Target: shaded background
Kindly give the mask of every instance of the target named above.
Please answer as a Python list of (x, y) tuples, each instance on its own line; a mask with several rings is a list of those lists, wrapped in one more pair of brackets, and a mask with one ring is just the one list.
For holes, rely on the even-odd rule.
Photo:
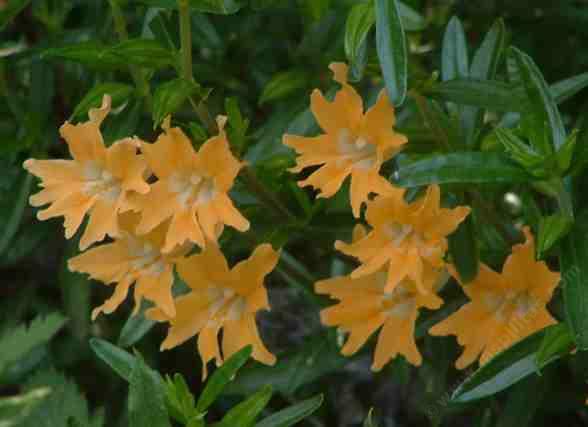
[[(0, 395), (7, 395), (45, 383), (56, 384), (56, 398), (33, 414), (25, 425), (61, 426), (68, 414), (87, 418), (86, 397), (90, 413), (103, 407), (106, 426), (124, 426), (127, 385), (94, 356), (87, 343), (93, 335), (116, 343), (131, 311), (130, 300), (115, 313), (90, 322), (89, 311), (110, 294), (109, 288), (66, 271), (63, 261), (76, 253), (77, 241), (65, 242), (60, 219), (39, 223), (25, 201), (36, 184), (21, 171), (21, 162), (30, 157), (67, 157), (66, 146), (58, 139), (57, 128), (69, 118), (83, 96), (97, 83), (114, 81), (133, 84), (128, 71), (43, 58), (41, 52), (48, 48), (86, 40), (117, 41), (107, 1), (33, 1), (0, 34), (0, 334), (40, 314), (59, 311), (70, 319), (66, 327), (48, 344), (36, 348), (0, 375)], [(252, 241), (268, 241), (284, 247), (285, 256), (292, 255), (305, 266), (297, 270), (282, 264), (267, 280), (273, 312), (258, 317), (267, 347), (278, 355), (281, 364), (271, 369), (250, 362), (209, 416), (213, 419), (267, 381), (278, 390), (269, 407), (274, 410), (320, 392), (327, 398), (321, 409), (301, 426), (360, 426), (373, 405), (379, 426), (588, 426), (588, 411), (582, 407), (588, 361), (585, 355), (570, 357), (547, 368), (541, 377), (535, 376), (494, 397), (466, 407), (449, 407), (448, 396), (467, 375), (452, 368), (460, 349), (453, 338), (418, 337), (424, 363), (418, 370), (398, 358), (377, 375), (370, 372), (373, 344), (348, 360), (337, 355), (337, 344), (342, 338), (319, 324), (318, 309), (325, 301), (307, 296), (312, 281), (350, 270), (351, 264), (336, 255), (331, 244), (337, 238), (347, 239), (353, 223), (343, 190), (338, 197), (323, 203), (307, 228), (296, 227), (266, 209), (239, 183), (234, 195), (254, 227), (244, 236), (225, 231), (223, 249), (233, 262), (248, 256)], [(296, 215), (303, 215), (300, 199), (313, 194), (296, 190), (286, 168), (292, 164), (292, 154), (279, 144), (282, 133), (314, 133), (317, 127), (307, 110), (310, 89), (332, 87), (328, 63), (344, 60), (343, 39), (345, 19), (353, 1), (334, 0), (268, 1), (268, 7), (255, 11), (248, 7), (231, 16), (193, 14), (194, 74), (201, 86), (213, 89), (208, 101), (212, 113), (223, 113), (225, 97), (235, 97), (244, 116), (251, 120), (247, 159), (254, 164), (260, 177)], [(588, 2), (576, 0), (405, 1), (427, 20), (423, 31), (409, 33), (412, 50), (410, 66), (412, 85), (438, 70), (444, 27), (454, 13), (462, 19), (471, 53), (497, 18), (504, 18), (512, 43), (526, 52), (536, 61), (550, 83), (588, 70)], [(165, 330), (158, 325), (137, 342), (123, 335), (123, 343), (131, 343), (162, 373), (182, 372), (196, 395), (200, 389), (200, 364), (194, 340), (168, 352), (157, 352)], [(133, 96), (119, 114), (108, 119), (103, 129), (108, 142), (129, 133), (153, 142), (155, 136), (150, 115), (141, 97)], [(172, 44), (178, 46), (177, 15), (148, 7), (139, 1), (122, 3), (131, 37), (150, 35), (150, 24), (166, 27)], [(586, 112), (585, 91), (561, 106), (568, 129), (580, 126)], [(358, 85), (369, 100), (381, 86), (373, 42), (369, 48), (368, 73)], [(279, 72), (292, 72), (288, 89), (277, 97), (259, 101), (269, 80)], [(198, 141), (202, 142), (192, 111), (187, 106), (174, 117)], [(175, 77), (172, 70), (159, 70), (152, 78), (151, 87)], [(455, 309), (464, 299), (457, 286), (445, 290)], [(522, 214), (504, 206), (500, 214), (509, 221)], [(558, 314), (557, 297), (552, 311)]]

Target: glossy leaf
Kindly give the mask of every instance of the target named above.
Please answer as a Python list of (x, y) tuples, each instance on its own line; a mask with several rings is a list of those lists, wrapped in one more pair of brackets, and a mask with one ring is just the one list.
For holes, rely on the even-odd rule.
[(280, 357), (275, 366), (269, 367), (257, 364), (242, 369), (236, 379), (225, 388), (225, 394), (231, 394), (248, 395), (266, 384), (271, 385), (275, 391), (291, 395), (303, 385), (313, 382), (325, 375), (339, 370), (351, 360), (339, 354), (339, 349), (323, 336), (318, 336), (311, 339), (298, 349)]
[(93, 68), (102, 70), (115, 69), (126, 66), (124, 58), (116, 54), (108, 47), (94, 41), (89, 41), (77, 44), (54, 48), (47, 49), (42, 53), (42, 57), (46, 58), (73, 61)]
[(549, 173), (546, 167), (547, 159), (541, 154), (536, 152), (534, 148), (518, 137), (514, 132), (509, 129), (503, 128), (496, 128), (494, 132), (498, 140), (504, 147), (507, 152), (512, 159), (523, 167), (526, 171), (535, 176), (540, 177), (546, 177)]
[(166, 375), (166, 401), (169, 413), (174, 419), (186, 425), (191, 420), (202, 419), (204, 415), (198, 412), (195, 406), (195, 400), (184, 378), (181, 374), (176, 373), (172, 379)]
[(153, 371), (147, 366), (140, 355), (136, 355), (130, 375), (130, 384), (128, 401), (129, 419), (129, 427), (171, 427), (165, 404), (165, 391), (161, 382), (155, 380), (152, 374)]
[(456, 268), (462, 283), (466, 284), (474, 279), (478, 275), (479, 261), (479, 252), (477, 243), (475, 226), (473, 220), (472, 215), (470, 215), (462, 222), (461, 222), (455, 232), (450, 235), (448, 240), (449, 246), (449, 251), (452, 257), (453, 263)]
[(510, 84), (492, 80), (466, 79), (461, 78), (436, 84), (427, 90), (426, 94), (440, 99), (458, 104), (469, 105), (483, 108), (494, 111), (519, 111), (524, 108), (523, 105), (524, 100), (522, 92)]
[(378, 56), (388, 94), (394, 105), (398, 106), (402, 104), (406, 96), (407, 88), (407, 77), (408, 57), (406, 39), (401, 19), (397, 0), (375, 0), (376, 28), (376, 44)]
[(346, 25), (344, 42), (345, 52), (351, 68), (354, 80), (358, 80), (361, 76), (361, 71), (365, 65), (366, 55), (367, 36), (375, 22), (375, 14), (373, 2), (366, 3), (359, 3), (352, 8), (347, 18)]
[(86, 117), (88, 111), (92, 108), (96, 108), (100, 106), (104, 95), (109, 95), (112, 99), (112, 106), (115, 108), (128, 101), (134, 89), (131, 85), (114, 82), (109, 82), (107, 83), (102, 83), (95, 86), (86, 94), (76, 107), (72, 115), (72, 119), (81, 119)]
[(180, 78), (179, 78), (160, 85), (154, 93), (153, 108), (153, 114), (154, 127), (158, 126), (165, 118), (167, 116), (177, 111), (188, 99), (190, 97), (198, 93), (200, 86), (194, 82)]
[[(220, 14), (224, 15), (236, 13), (242, 6), (242, 2), (235, 0), (188, 0), (188, 3), (191, 9), (196, 11), (215, 14)], [(169, 9), (177, 9), (178, 5), (178, 0), (139, 0), (140, 2), (151, 6)]]
[(536, 362), (538, 369), (541, 369), (549, 363), (555, 357), (560, 357), (570, 353), (574, 346), (574, 342), (566, 323), (559, 323), (547, 330), (536, 355)]
[(308, 76), (306, 72), (298, 70), (291, 70), (275, 74), (265, 86), (259, 100), (259, 104), (263, 104), (269, 102), (279, 100), (299, 91), (307, 85), (308, 81)]
[(212, 374), (198, 400), (197, 405), (198, 412), (204, 412), (218, 397), (223, 391), (226, 386), (234, 379), (237, 372), (249, 359), (252, 352), (252, 346), (246, 346), (227, 360)]
[[(506, 31), (503, 20), (499, 18), (485, 36), (480, 46), (474, 55), (470, 69), (470, 77), (482, 80), (491, 80), (495, 79), (498, 66), (503, 57), (506, 45)], [(466, 147), (471, 147), (476, 145), (476, 132), (480, 130), (483, 124), (485, 110), (480, 108), (473, 107), (469, 107), (463, 110), (461, 119)]]
[(175, 60), (171, 50), (162, 46), (158, 41), (150, 39), (129, 39), (118, 44), (111, 49), (114, 54), (120, 56), (127, 64), (156, 69), (172, 65)]
[[(451, 398), (451, 403), (465, 403), (491, 396), (509, 387), (524, 378), (537, 372), (536, 356), (546, 332), (558, 325), (554, 325), (530, 335), (497, 355), (483, 365), (454, 391)], [(556, 355), (545, 361), (545, 364), (555, 361), (560, 355)]]
[(269, 402), (272, 395), (272, 387), (267, 385), (244, 401), (240, 403), (227, 412), (220, 422), (215, 424), (214, 427), (251, 427), (261, 412)]
[(441, 71), (442, 79), (446, 81), (455, 79), (468, 77), (469, 73), (469, 63), (467, 45), (463, 28), (460, 19), (454, 16), (450, 21), (446, 29), (443, 40), (441, 59), (442, 64)]
[(588, 230), (588, 214), (584, 213), (577, 218), (571, 230), (560, 244), (560, 264), (562, 275), (563, 296), (565, 305), (566, 321), (578, 349), (582, 351), (588, 350), (588, 241), (586, 237)]
[(549, 88), (551, 94), (557, 103), (558, 104), (562, 103), (566, 101), (588, 86), (588, 72), (586, 72), (567, 79), (562, 80), (551, 85)]
[(401, 1), (398, 1), (398, 6), (400, 15), (405, 31), (420, 31), (426, 28), (426, 22), (424, 17), (416, 11)]
[(401, 165), (399, 169), (391, 178), (396, 184), (406, 188), (432, 184), (461, 183), (516, 183), (532, 181), (534, 178), (523, 169), (501, 153), (495, 152), (459, 152), (455, 153), (430, 155), (405, 165)]
[(573, 224), (573, 220), (565, 214), (556, 214), (544, 217), (543, 217), (539, 225), (539, 233), (537, 241), (537, 258), (543, 258), (544, 254), (550, 249), (562, 238), (569, 232)]
[(124, 348), (131, 347), (140, 340), (155, 326), (156, 322), (150, 319), (147, 319), (142, 312), (135, 314), (131, 314), (125, 323), (120, 333), (117, 345)]
[(319, 408), (323, 401), (323, 395), (317, 395), (315, 397), (302, 401), (283, 410), (277, 412), (257, 423), (254, 427), (288, 427), (296, 425), (296, 424), (309, 416)]
[(526, 104), (528, 109), (527, 113), (530, 119), (528, 128), (532, 128), (532, 135), (529, 135), (532, 144), (541, 152), (545, 154), (551, 154), (565, 143), (566, 136), (565, 129), (558, 109), (554, 98), (540, 71), (531, 58), (527, 55), (516, 48), (512, 47), (509, 53), (516, 64), (517, 70), (528, 98), (528, 102)]
[[(130, 382), (135, 363), (135, 356), (119, 348), (104, 340), (96, 338), (92, 338), (90, 341), (90, 346), (97, 356), (122, 378), (128, 382)], [(154, 370), (150, 370), (154, 380), (163, 384), (163, 380), (159, 374)]]

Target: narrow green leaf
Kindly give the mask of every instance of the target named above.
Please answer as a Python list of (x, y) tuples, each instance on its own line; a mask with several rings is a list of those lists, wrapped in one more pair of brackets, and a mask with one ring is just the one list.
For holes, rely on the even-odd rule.
[[(499, 18), (485, 36), (479, 48), (475, 53), (470, 69), (470, 77), (482, 80), (491, 80), (495, 79), (498, 66), (503, 57), (506, 46), (506, 32), (503, 20)], [(485, 109), (470, 107), (463, 110), (461, 119), (466, 146), (471, 147), (476, 145), (476, 135), (482, 128)]]
[(12, 245), (13, 240), (19, 229), (23, 217), (23, 213), (28, 203), (29, 196), (31, 192), (33, 180), (33, 176), (25, 171), (20, 171), (18, 180), (16, 180), (14, 190), (6, 199), (2, 201), (2, 205), (6, 204), (7, 211), (1, 213), (4, 218), (4, 222), (0, 226), (0, 255), (6, 252)]
[(61, 268), (59, 274), (59, 282), (62, 293), (62, 303), (66, 314), (70, 320), (68, 324), (68, 328), (72, 334), (78, 341), (78, 343), (85, 343), (90, 331), (91, 301), (91, 287), (86, 275), (79, 273), (70, 271), (67, 264), (68, 260), (78, 253), (78, 249), (79, 239), (75, 238), (67, 243), (61, 263)]
[[(134, 366), (136, 358), (128, 352), (121, 349), (104, 340), (96, 338), (92, 338), (90, 341), (90, 345), (95, 354), (114, 371), (122, 378), (128, 382), (131, 382), (131, 376)], [(152, 376), (155, 381), (163, 384), (163, 380), (157, 371), (153, 370), (150, 370)]]
[(319, 408), (323, 401), (323, 396), (322, 394), (298, 403), (290, 407), (275, 413), (256, 424), (256, 427), (289, 427), (294, 425), (309, 416)]
[(182, 78), (179, 78), (160, 85), (156, 90), (154, 94), (153, 107), (153, 117), (154, 127), (158, 126), (164, 119), (168, 115), (172, 114), (178, 110), (188, 98), (196, 94), (199, 90), (200, 86), (196, 83)]
[[(536, 354), (540, 347), (546, 332), (558, 325), (554, 325), (537, 332), (527, 337), (495, 356), (462, 383), (453, 393), (451, 399), (451, 403), (465, 403), (491, 396), (509, 387), (524, 378), (537, 372)], [(551, 363), (561, 356), (557, 355), (545, 361), (545, 364)]]
[(374, 6), (371, 1), (366, 3), (359, 3), (351, 9), (347, 18), (345, 32), (344, 44), (346, 56), (352, 70), (355, 68), (355, 72), (350, 73), (356, 78), (353, 80), (359, 80), (362, 73), (360, 72), (365, 64), (367, 36), (375, 22), (375, 17)]
[[(235, 0), (189, 0), (189, 4), (190, 8), (196, 11), (215, 14), (220, 14), (224, 15), (236, 13), (242, 6), (242, 2)], [(177, 0), (139, 0), (140, 2), (151, 6), (169, 9), (177, 9)]]
[(476, 237), (476, 232), (472, 216), (470, 214), (449, 237), (448, 241), (449, 245), (449, 250), (454, 264), (461, 279), (462, 283), (467, 283), (473, 280), (478, 275), (479, 261), (479, 252)]
[(126, 40), (113, 47), (111, 50), (114, 54), (120, 56), (127, 64), (154, 69), (163, 68), (163, 67), (173, 65), (175, 60), (171, 50), (162, 46), (159, 42), (153, 39), (144, 39), (143, 38)]
[(95, 354), (120, 376), (128, 382), (130, 382), (131, 374), (135, 362), (134, 357), (129, 353), (119, 348), (104, 340), (97, 338), (92, 338), (90, 341), (90, 345)]
[(528, 128), (532, 128), (531, 143), (541, 152), (545, 154), (551, 154), (565, 143), (566, 135), (564, 125), (554, 98), (540, 71), (533, 61), (528, 55), (511, 46), (509, 53), (515, 62), (529, 101), (526, 104), (529, 111), (525, 111), (532, 121), (529, 124)]
[(557, 104), (563, 103), (588, 86), (588, 72), (586, 72), (564, 80), (555, 83), (550, 86), (549, 90), (552, 96), (555, 100)]
[(144, 316), (143, 311), (134, 315), (130, 315), (122, 329), (118, 341), (118, 346), (125, 348), (131, 347), (140, 340), (155, 326), (156, 322)]
[(403, 23), (403, 26), (406, 31), (420, 31), (426, 28), (426, 22), (424, 17), (416, 11), (401, 1), (398, 2), (399, 12), (400, 16)]
[(0, 373), (6, 369), (8, 365), (24, 357), (31, 351), (37, 347), (48, 342), (65, 324), (67, 319), (59, 313), (55, 312), (43, 317), (39, 315), (27, 326), (23, 324), (13, 329), (6, 330), (0, 338), (0, 347), (2, 350), (0, 353)]
[(542, 217), (539, 226), (539, 233), (537, 241), (537, 257), (542, 258), (548, 250), (552, 248), (557, 242), (567, 234), (573, 225), (573, 221), (569, 216), (562, 214), (555, 214), (550, 216)]
[(252, 348), (251, 346), (247, 346), (232, 356), (220, 367), (212, 374), (198, 400), (197, 405), (197, 412), (204, 412), (214, 402), (224, 389), (234, 378), (237, 372), (247, 361), (251, 357)]
[(313, 382), (325, 375), (339, 370), (351, 360), (342, 356), (339, 352), (339, 348), (328, 340), (322, 335), (311, 338), (302, 346), (295, 351), (281, 357), (273, 367), (256, 364), (243, 368), (233, 382), (227, 385), (224, 394), (249, 395), (266, 384), (270, 384), (276, 392), (292, 395), (302, 386)]
[(166, 400), (168, 409), (171, 416), (178, 421), (184, 424), (188, 423), (192, 418), (202, 418), (204, 414), (197, 411), (195, 407), (195, 400), (184, 378), (181, 374), (176, 373), (173, 380), (166, 375)]
[(528, 172), (534, 176), (546, 178), (545, 177), (554, 170), (548, 171), (546, 168), (546, 160), (544, 156), (534, 150), (534, 148), (522, 140), (512, 131), (506, 128), (496, 128), (494, 132), (498, 140), (504, 147), (507, 152), (512, 159), (519, 164)]
[(560, 266), (562, 274), (563, 295), (565, 304), (566, 322), (578, 349), (582, 351), (588, 350), (588, 241), (586, 237), (588, 230), (588, 213), (585, 212), (578, 216), (572, 229), (560, 243)]
[(47, 49), (42, 54), (43, 58), (67, 60), (79, 63), (100, 70), (116, 69), (126, 65), (124, 58), (116, 54), (108, 47), (94, 41), (90, 41), (77, 44), (60, 47)]
[(498, 81), (462, 78), (438, 83), (427, 89), (427, 95), (458, 104), (469, 105), (483, 108), (494, 111), (519, 111), (525, 107), (523, 105), (524, 101), (523, 93), (514, 86), (510, 84)]
[(8, 4), (4, 4), (3, 8), (0, 11), (0, 30), (4, 30), (8, 23), (15, 17), (29, 4), (31, 0), (9, 0)]
[(39, 387), (28, 392), (17, 396), (5, 397), (0, 398), (0, 427), (17, 427), (21, 425), (20, 422), (27, 417), (30, 412), (51, 393), (51, 389), (48, 387)]
[(129, 419), (129, 423), (130, 427), (171, 427), (165, 404), (165, 391), (162, 383), (154, 380), (152, 373), (152, 369), (147, 366), (139, 354), (135, 358), (132, 370), (130, 376), (130, 384), (128, 401)]
[(275, 74), (265, 86), (259, 99), (259, 104), (261, 105), (265, 103), (282, 99), (298, 91), (306, 86), (308, 82), (308, 75), (305, 71), (299, 70), (290, 70)]
[(469, 63), (467, 45), (463, 28), (460, 20), (455, 15), (448, 24), (443, 39), (441, 63), (442, 61), (441, 77), (445, 81), (461, 78), (465, 78), (469, 76)]
[(96, 108), (100, 106), (104, 95), (109, 95), (112, 99), (112, 106), (115, 108), (128, 101), (134, 90), (132, 86), (126, 84), (114, 82), (107, 83), (102, 83), (95, 86), (88, 92), (75, 108), (71, 119), (79, 119), (86, 116), (88, 111), (92, 108)]
[(579, 132), (577, 130), (573, 130), (568, 136), (563, 146), (562, 145), (556, 154), (557, 173), (558, 171), (560, 176), (564, 176), (570, 168), (574, 159), (574, 155), (576, 147), (578, 135)]
[(272, 386), (267, 385), (244, 401), (232, 408), (222, 419), (215, 427), (248, 427), (252, 426), (258, 416), (268, 403), (272, 395)]
[(461, 183), (507, 183), (528, 182), (535, 179), (523, 169), (509, 159), (503, 153), (495, 152), (458, 152), (456, 153), (430, 155), (405, 165), (401, 165), (400, 169), (390, 178), (397, 184), (406, 188), (432, 184)]
[(375, 0), (376, 28), (376, 42), (377, 52), (381, 67), (387, 91), (391, 100), (396, 106), (400, 106), (405, 100), (407, 89), (407, 77), (408, 57), (406, 39), (401, 19), (397, 0)]
[(546, 390), (546, 384), (545, 377), (535, 376), (529, 376), (515, 385), (509, 390), (507, 398), (496, 427), (526, 427), (530, 425), (536, 412), (540, 405)]
[(558, 324), (547, 330), (536, 356), (536, 362), (538, 369), (541, 369), (549, 363), (555, 357), (560, 357), (570, 353), (574, 346), (574, 342), (566, 323), (558, 323)]

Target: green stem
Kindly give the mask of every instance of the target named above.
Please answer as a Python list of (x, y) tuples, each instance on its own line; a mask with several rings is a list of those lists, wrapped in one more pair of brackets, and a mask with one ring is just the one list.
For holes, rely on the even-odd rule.
[[(127, 30), (126, 21), (118, 2), (118, 0), (109, 0), (110, 4), (116, 32), (120, 40), (124, 41), (129, 39), (129, 35)], [(152, 102), (149, 84), (142, 70), (133, 66), (129, 66), (129, 70), (137, 88), (142, 96), (145, 98), (148, 108), (151, 109), (151, 104)]]
[(259, 196), (262, 202), (281, 216), (286, 218), (291, 222), (296, 222), (297, 220), (296, 216), (291, 213), (272, 192), (269, 191), (257, 177), (254, 171), (250, 166), (246, 166), (243, 170), (242, 174), (248, 187), (257, 195)]
[[(192, 66), (193, 62), (192, 55), (192, 47), (191, 18), (188, 0), (178, 0), (179, 17), (182, 67), (181, 68), (181, 75), (185, 80), (194, 81)], [(209, 111), (203, 103), (196, 101), (193, 97), (189, 97), (189, 101), (199, 119), (206, 128), (209, 134), (213, 135), (216, 131), (216, 125)]]
[(188, 0), (178, 0), (179, 16), (182, 64), (182, 75), (186, 80), (193, 81), (192, 66), (192, 48), (191, 25), (191, 20)]

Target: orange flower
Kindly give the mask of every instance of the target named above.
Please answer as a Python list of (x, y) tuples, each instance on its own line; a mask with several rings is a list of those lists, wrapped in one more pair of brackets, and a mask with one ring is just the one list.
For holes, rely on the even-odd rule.
[[(553, 291), (560, 279), (560, 274), (551, 272), (544, 262), (536, 261), (534, 255), (535, 251), (534, 240), (528, 228), (524, 228), (526, 243), (513, 246), (513, 251), (506, 261), (501, 274), (495, 272), (482, 263), (476, 280), (462, 287), (470, 301), (449, 317), (430, 329), (432, 335), (456, 335), (459, 343), (466, 348), (456, 363), (457, 369), (463, 369), (480, 357), (481, 364), (485, 363), (494, 355), (504, 350), (521, 339), (556, 322), (546, 309), (546, 305), (551, 298)], [(454, 277), (459, 281), (459, 275), (453, 272)]]
[(225, 224), (233, 227), (240, 231), (248, 231), (249, 223), (234, 206), (227, 193), (233, 185), (236, 176), (243, 165), (231, 153), (224, 129), (226, 117), (220, 116), (216, 119), (219, 127), (219, 135), (206, 141), (196, 154), (190, 141), (180, 128), (171, 128), (167, 119), (163, 126), (164, 132), (154, 144), (142, 143), (142, 149), (149, 166), (159, 180), (153, 185), (150, 193), (138, 201), (142, 211), (142, 218), (137, 230), (140, 234), (148, 232), (171, 217), (171, 223), (165, 240), (164, 251), (169, 251), (179, 244), (189, 241), (196, 243), (201, 247), (205, 247), (205, 237), (215, 243)]
[(99, 127), (109, 112), (111, 99), (105, 94), (101, 108), (89, 110), (89, 122), (73, 125), (67, 122), (60, 128), (61, 135), (67, 143), (73, 160), (44, 160), (28, 159), (23, 165), (25, 169), (42, 180), (41, 185), (44, 189), (30, 197), (30, 204), (35, 207), (51, 204), (49, 208), (38, 212), (37, 217), (42, 220), (60, 216), (64, 217), (65, 234), (68, 239), (72, 237), (79, 227), (85, 215), (89, 212), (89, 222), (80, 241), (80, 249), (84, 250), (93, 243), (101, 240), (107, 235), (115, 237), (120, 234), (116, 215), (133, 207), (129, 197), (137, 193), (146, 194), (149, 190), (149, 185), (144, 181), (143, 174), (146, 168), (146, 164), (142, 156), (137, 155), (138, 142), (132, 138), (122, 139), (106, 149)]
[(330, 197), (338, 191), (346, 177), (351, 175), (351, 183), (350, 198), (354, 216), (359, 217), (362, 204), (367, 201), (369, 193), (380, 193), (386, 190), (389, 184), (379, 173), (381, 164), (396, 154), (407, 141), (405, 136), (394, 131), (395, 119), (394, 107), (390, 102), (385, 90), (381, 91), (375, 105), (364, 114), (362, 98), (347, 82), (348, 66), (342, 63), (332, 63), (329, 68), (334, 72), (334, 79), (342, 85), (333, 102), (328, 102), (318, 89), (311, 94), (311, 109), (317, 121), (326, 134), (311, 138), (289, 135), (285, 135), (283, 140), (284, 144), (294, 149), (301, 155), (292, 171), (298, 172), (309, 166), (323, 165), (305, 180), (299, 182), (300, 186), (312, 186), (322, 191), (318, 197)]
[[(242, 261), (230, 270), (224, 256), (215, 244), (209, 243), (200, 253), (178, 261), (177, 265), (179, 274), (191, 289), (188, 294), (178, 297), (175, 302), (177, 313), (175, 317), (170, 316), (158, 308), (148, 310), (146, 314), (151, 319), (170, 323), (168, 334), (161, 346), (161, 350), (173, 348), (198, 334), (198, 350), (203, 361), (203, 380), (207, 374), (207, 363), (214, 358), (219, 367), (224, 359), (229, 357), (245, 346), (252, 345), (254, 359), (272, 366), (275, 362), (275, 356), (266, 349), (258, 333), (255, 317), (257, 311), (270, 308), (266, 290), (263, 285), (264, 277), (272, 271), (278, 262), (279, 255), (268, 243), (258, 246), (249, 259)], [(222, 356), (217, 337), (223, 328), (222, 345)]]
[(105, 244), (91, 249), (69, 260), (68, 265), (70, 270), (89, 274), (92, 278), (108, 284), (115, 284), (115, 290), (113, 296), (102, 305), (93, 310), (92, 316), (93, 320), (102, 312), (110, 314), (120, 305), (127, 296), (130, 286), (134, 284), (135, 314), (141, 305), (142, 297), (151, 301), (170, 317), (175, 316), (175, 309), (171, 290), (173, 282), (173, 267), (175, 262), (189, 251), (189, 246), (177, 247), (172, 252), (165, 254), (161, 252), (165, 237), (167, 224), (162, 224), (146, 235), (138, 235), (134, 232), (134, 228), (139, 218), (138, 214), (129, 212), (120, 216), (121, 236), (112, 243)]
[(431, 275), (433, 271), (442, 269), (444, 265), (443, 257), (447, 249), (446, 236), (453, 232), (470, 212), (469, 207), (459, 207), (450, 209), (440, 208), (440, 189), (436, 184), (428, 188), (426, 195), (416, 202), (409, 204), (404, 201), (404, 191), (390, 187), (387, 193), (369, 202), (366, 215), (367, 222), (373, 227), (372, 231), (359, 241), (349, 244), (339, 241), (334, 244), (336, 248), (346, 254), (357, 258), (363, 264), (351, 273), (351, 278), (355, 279), (375, 272), (387, 266), (388, 273), (385, 291), (389, 292), (405, 278), (409, 278), (421, 293), (428, 293), (432, 291), (425, 278)]
[[(413, 281), (404, 278), (390, 293), (384, 292), (387, 280), (385, 271), (381, 269), (356, 279), (347, 276), (334, 278), (317, 282), (315, 288), (318, 293), (327, 294), (339, 300), (338, 304), (321, 311), (321, 319), (324, 324), (330, 326), (338, 326), (342, 330), (350, 333), (341, 353), (347, 356), (356, 352), (376, 330), (382, 327), (376, 346), (372, 370), (379, 370), (398, 354), (402, 354), (411, 364), (420, 365), (422, 360), (414, 339), (415, 322), (420, 308), (438, 309), (444, 302), (434, 293), (423, 294), (418, 291)], [(443, 271), (429, 270), (423, 279), (427, 285), (436, 292), (449, 276)], [(359, 240), (365, 236), (364, 228), (357, 225), (354, 234), (354, 240)]]

